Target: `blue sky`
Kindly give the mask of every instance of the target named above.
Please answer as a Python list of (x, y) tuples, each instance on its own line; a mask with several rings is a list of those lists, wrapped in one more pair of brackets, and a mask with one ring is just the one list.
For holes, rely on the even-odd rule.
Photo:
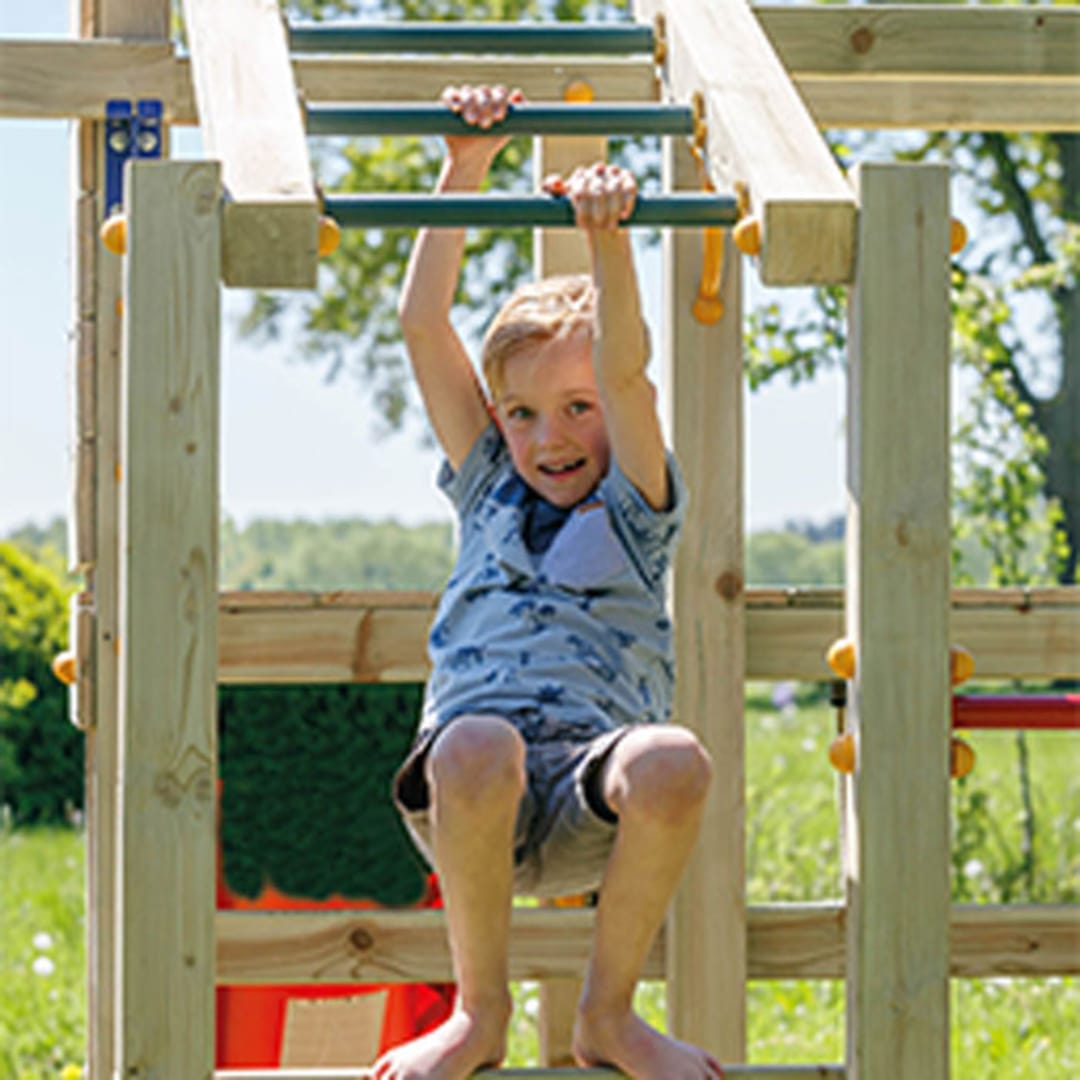
[[(435, 452), (421, 448), (418, 429), (387, 438), (377, 438), (378, 422), (357, 384), (346, 378), (326, 386), (319, 367), (293, 360), (286, 346), (255, 346), (239, 341), (232, 326), (247, 300), (244, 292), (227, 291), (222, 368), (222, 495), (224, 511), (243, 523), (256, 516), (321, 518), (350, 516), (395, 517), (406, 522), (448, 518), (448, 508), (434, 488)], [(29, 521), (41, 524), (66, 511), (69, 470), (67, 365), (71, 322), (68, 133), (66, 122), (0, 120), (0, 530), (0, 536)], [(843, 509), (842, 383), (833, 377), (794, 391), (780, 387), (747, 398), (747, 517), (751, 529), (778, 526), (791, 517), (821, 520)], [(67, 0), (0, 0), (0, 36), (64, 36), (67, 31)], [(640, 263), (642, 289), (655, 341), (661, 341), (660, 280), (657, 256), (648, 254)], [(180, 135), (174, 154), (198, 155), (198, 139), (188, 130)]]

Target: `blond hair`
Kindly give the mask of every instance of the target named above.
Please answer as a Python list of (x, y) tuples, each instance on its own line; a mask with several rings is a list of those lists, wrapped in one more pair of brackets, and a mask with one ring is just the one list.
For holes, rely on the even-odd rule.
[(547, 277), (518, 287), (495, 317), (484, 338), (481, 355), (484, 377), (493, 399), (500, 393), (504, 368), (508, 359), (527, 347), (569, 337), (583, 329), (593, 335), (596, 312), (596, 290), (590, 275), (580, 274)]

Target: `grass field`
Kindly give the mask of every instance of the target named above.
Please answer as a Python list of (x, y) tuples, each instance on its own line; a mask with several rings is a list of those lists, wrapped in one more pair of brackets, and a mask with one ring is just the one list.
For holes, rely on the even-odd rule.
[[(72, 1079), (85, 1051), (83, 837), (73, 830), (5, 830), (0, 843), (0, 1080)], [(1013, 735), (983, 734), (970, 737), (979, 757), (974, 773), (955, 792), (954, 895), (969, 902), (1080, 900), (1080, 746), (1074, 736), (1042, 734), (1027, 738), (1030, 779), (1027, 797), (1020, 779), (1016, 741)], [(821, 705), (795, 703), (780, 709), (769, 706), (768, 688), (758, 688), (748, 715), (747, 869), (751, 903), (840, 898), (836, 781), (824, 759), (833, 730), (833, 716)], [(955, 981), (952, 994), (953, 1072), (954, 1080), (1075, 1080), (1080, 1074), (1080, 979)], [(755, 1062), (821, 1062), (843, 1059), (843, 986), (827, 982), (753, 983), (749, 1000), (750, 1059)], [(520, 987), (513, 1031), (512, 1063), (527, 1064), (535, 1049), (535, 988)], [(639, 1006), (656, 1022), (662, 1022), (663, 986), (649, 983), (639, 993)]]

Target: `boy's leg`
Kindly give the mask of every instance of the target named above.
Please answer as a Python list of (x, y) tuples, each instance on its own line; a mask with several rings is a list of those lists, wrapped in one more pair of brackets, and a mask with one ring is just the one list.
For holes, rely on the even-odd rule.
[(429, 787), (433, 850), (444, 904), (457, 991), (456, 1007), (449, 1019), (434, 1031), (387, 1053), (375, 1065), (377, 1080), (463, 1080), (480, 1067), (500, 1062), (505, 1050), (505, 1033), (511, 1010), (508, 982), (508, 946), (513, 874), (513, 831), (525, 783), (525, 744), (513, 726), (496, 716), (468, 716), (455, 719), (436, 739), (424, 764)]
[(574, 1043), (575, 1054), (582, 1065), (612, 1065), (638, 1080), (705, 1080), (722, 1076), (719, 1064), (706, 1052), (658, 1033), (632, 1012), (633, 996), (644, 960), (661, 925), (696, 838), (711, 772), (708, 756), (688, 729), (668, 725), (640, 727), (619, 739), (603, 769), (601, 791), (619, 820), (616, 842), (601, 885), (593, 945), (580, 1004)]

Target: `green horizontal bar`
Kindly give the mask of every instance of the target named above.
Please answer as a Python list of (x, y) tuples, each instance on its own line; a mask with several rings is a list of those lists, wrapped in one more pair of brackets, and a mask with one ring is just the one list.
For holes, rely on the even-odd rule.
[(689, 107), (677, 105), (595, 104), (514, 105), (503, 120), (487, 129), (479, 129), (442, 105), (380, 104), (360, 107), (312, 106), (307, 109), (307, 133), (314, 136), (335, 135), (361, 136), (394, 135), (517, 134), (526, 135), (692, 135), (694, 128), (693, 112)]
[[(437, 227), (497, 226), (506, 227), (573, 227), (574, 213), (569, 200), (543, 195), (518, 196), (491, 194), (447, 195), (339, 195), (326, 196), (324, 210), (344, 228)], [(737, 220), (736, 199), (730, 196), (678, 193), (661, 196), (641, 196), (624, 226), (666, 226), (687, 227), (732, 226)]]
[(290, 49), (294, 52), (353, 53), (376, 52), (449, 53), (511, 53), (612, 54), (653, 53), (654, 40), (651, 26), (629, 23), (593, 24), (521, 24), (442, 22), (386, 24), (333, 23), (292, 26), (289, 32)]

